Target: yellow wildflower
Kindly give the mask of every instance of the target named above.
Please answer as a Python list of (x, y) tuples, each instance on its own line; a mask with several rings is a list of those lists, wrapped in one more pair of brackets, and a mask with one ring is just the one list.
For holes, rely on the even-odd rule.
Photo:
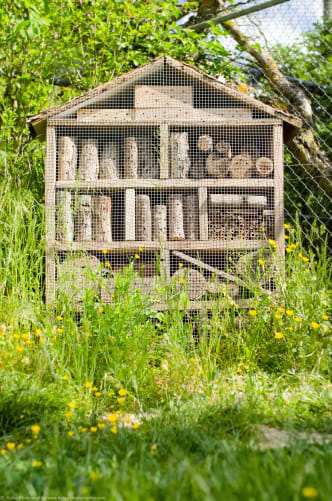
[(37, 468), (38, 467), (42, 466), (42, 462), (38, 460), (34, 460), (32, 464), (32, 466)]
[(27, 333), (23, 333), (21, 337), (24, 339), (28, 339), (29, 338), (29, 334)]
[(248, 88), (246, 84), (245, 83), (241, 83), (238, 87), (238, 89), (239, 91), (244, 93), (248, 93)]
[(123, 420), (127, 423), (128, 423), (132, 420), (130, 419), (132, 418), (128, 417)]
[(295, 249), (298, 245), (298, 243), (292, 243), (292, 245), (291, 243), (289, 247), (293, 249)]
[(104, 311), (105, 310), (101, 307), (99, 307), (98, 310), (99, 313), (103, 313)]
[(94, 471), (90, 472), (90, 477), (92, 480), (96, 480), (100, 478), (101, 476), (99, 472), (92, 472)]
[(121, 415), (121, 411), (119, 410), (117, 410), (116, 413), (117, 415)]
[(69, 412), (65, 413), (65, 417), (68, 419), (72, 417), (73, 416), (73, 412), (71, 411), (67, 411)]
[(94, 426), (92, 426), (91, 428), (90, 426), (90, 431), (94, 433), (97, 432), (98, 428)]
[(143, 252), (143, 248), (141, 247), (139, 247), (139, 252)]
[(111, 266), (109, 262), (105, 262), (105, 266), (106, 268), (110, 268)]
[(157, 449), (157, 445), (153, 444), (152, 446), (151, 444), (151, 452), (155, 452)]
[(40, 426), (38, 425), (32, 425), (31, 428), (31, 430), (34, 435), (38, 435), (40, 431)]
[(69, 376), (68, 375), (64, 375), (66, 376), (63, 376), (63, 380), (68, 381), (69, 380)]
[(134, 423), (133, 425), (133, 429), (138, 429), (140, 426), (140, 424), (138, 423)]
[(276, 334), (275, 332), (275, 336), (274, 334), (275, 339), (282, 339), (284, 336), (285, 335), (281, 332), (277, 332)]
[(288, 235), (284, 235), (284, 237), (286, 240), (290, 238), (289, 237)]
[(293, 310), (286, 310), (286, 315), (290, 317), (293, 316), (294, 312)]
[(329, 318), (329, 316), (325, 314), (323, 314), (322, 317), (323, 320), (328, 320)]
[(137, 254), (135, 254), (135, 259), (140, 259), (140, 256)]
[(31, 439), (27, 439), (24, 441), (28, 444), (32, 443), (31, 442)]
[(70, 437), (72, 437), (74, 434), (74, 432), (72, 431), (68, 431), (67, 435)]
[(40, 329), (36, 329), (35, 332), (36, 335), (40, 335), (42, 332), (42, 330)]
[(8, 450), (11, 451), (15, 449), (16, 444), (12, 442), (8, 442), (6, 445)]
[(63, 329), (61, 328), (57, 328), (56, 331), (58, 333), (63, 333)]
[(310, 259), (304, 256), (302, 258), (303, 263), (304, 262), (308, 262), (309, 260)]
[(108, 396), (111, 396), (109, 397), (114, 396), (114, 392), (113, 391), (109, 391), (111, 392), (108, 392)]
[(277, 319), (281, 319), (283, 317), (279, 314), (275, 314), (275, 318)]
[(315, 498), (318, 496), (318, 492), (316, 488), (309, 486), (307, 486), (302, 489), (302, 495), (304, 498), (311, 499)]
[(21, 336), (17, 334), (13, 334), (13, 336), (15, 339), (19, 339), (20, 337)]
[(0, 452), (2, 456), (3, 456), (8, 452), (4, 449), (0, 449), (2, 450)]
[(40, 339), (39, 337), (39, 344), (43, 344), (45, 340), (43, 340), (45, 339), (41, 337)]
[(89, 491), (87, 487), (82, 487), (81, 490), (81, 494), (85, 495), (89, 493)]
[(318, 329), (320, 326), (321, 325), (314, 321), (312, 322), (311, 323), (311, 327), (314, 329)]
[(302, 320), (298, 317), (294, 317), (294, 319), (296, 322), (300, 322)]
[(121, 397), (119, 398), (117, 398), (117, 402), (121, 405), (125, 402), (125, 399)]
[(56, 318), (58, 321), (62, 321), (63, 319), (63, 317), (59, 315), (57, 316), (56, 317)]
[(113, 427), (112, 425), (111, 431), (113, 434), (117, 434), (117, 427), (115, 424)]
[(298, 252), (298, 257), (302, 258), (303, 256), (301, 252), (299, 254)]
[(260, 265), (264, 265), (265, 264), (265, 260), (261, 259), (259, 259), (258, 262)]
[(112, 413), (111, 413), (108, 418), (108, 421), (111, 422), (116, 422), (117, 418), (116, 414)]
[(92, 389), (93, 393), (94, 392), (98, 391), (98, 388), (94, 386)]
[(67, 405), (71, 408), (69, 409), (75, 409), (76, 405), (76, 403), (75, 402), (71, 402)]
[(180, 283), (185, 284), (185, 279), (181, 278), (180, 281)]
[(285, 249), (287, 253), (293, 252), (291, 251), (293, 250), (289, 247), (286, 247), (286, 249)]
[(194, 361), (195, 363), (195, 358), (192, 357), (188, 360), (193, 363)]
[(33, 344), (33, 341), (28, 339), (26, 342), (27, 345), (29, 345)]
[(268, 243), (273, 246), (277, 245), (276, 244), (276, 241), (272, 240), (273, 239), (268, 239)]
[(97, 425), (100, 430), (104, 429), (106, 425), (104, 424), (106, 423), (98, 423), (98, 425)]
[(21, 346), (17, 346), (16, 349), (16, 351), (21, 352), (25, 349)]
[(182, 268), (183, 267), (183, 263), (180, 262), (179, 264), (179, 268)]
[(257, 314), (258, 313), (254, 310), (249, 309), (251, 310), (248, 311), (249, 316), (256, 316)]
[(107, 254), (108, 251), (105, 249), (104, 248), (102, 252), (104, 253), (102, 254)]
[(21, 443), (17, 445), (17, 449), (21, 449), (23, 446), (23, 444)]
[(97, 391), (96, 393), (95, 391), (95, 395), (97, 398), (101, 396), (101, 392)]
[(289, 229), (290, 227), (290, 225), (286, 223), (285, 222), (284, 227), (285, 229)]
[(125, 389), (121, 388), (118, 392), (118, 393), (120, 396), (124, 396), (128, 393), (127, 392)]
[(86, 388), (90, 388), (92, 386), (92, 382), (88, 382), (90, 381), (86, 382), (85, 386)]
[(290, 331), (293, 331), (293, 327), (288, 327), (289, 332)]
[(281, 313), (282, 313), (286, 310), (282, 307), (278, 307), (277, 310)]

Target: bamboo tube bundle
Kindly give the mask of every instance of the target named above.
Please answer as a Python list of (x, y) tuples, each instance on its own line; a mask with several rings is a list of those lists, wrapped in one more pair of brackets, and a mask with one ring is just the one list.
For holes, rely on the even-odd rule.
[(58, 180), (75, 180), (76, 176), (77, 166), (77, 138), (70, 136), (60, 136), (58, 139)]
[(229, 167), (229, 172), (232, 178), (238, 178), (236, 179), (245, 178), (250, 178), (252, 173), (252, 159), (249, 153), (243, 153), (242, 154), (234, 156), (230, 162)]
[(98, 146), (98, 139), (94, 138), (90, 138), (86, 139), (81, 139), (81, 150), (79, 162), (79, 179), (84, 180), (96, 180), (98, 177), (99, 169)]
[(244, 240), (258, 240), (263, 238), (263, 219), (261, 214), (255, 210), (245, 210), (225, 209), (216, 207), (211, 210), (209, 221), (209, 238), (215, 240), (233, 240), (237, 239)]

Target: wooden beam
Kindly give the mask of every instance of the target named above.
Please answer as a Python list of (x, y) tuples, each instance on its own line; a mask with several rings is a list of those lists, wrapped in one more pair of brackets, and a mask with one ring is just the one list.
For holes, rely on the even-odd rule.
[(47, 145), (45, 163), (45, 205), (46, 227), (46, 244), (47, 248), (46, 257), (46, 285), (45, 289), (46, 303), (50, 304), (55, 302), (55, 280), (56, 272), (54, 251), (48, 244), (55, 241), (55, 198), (56, 176), (56, 130), (54, 126), (50, 127), (48, 125), (46, 134), (47, 138)]
[(199, 224), (200, 236), (200, 240), (208, 240), (208, 209), (207, 192), (207, 188), (203, 187), (199, 187), (198, 191), (199, 199)]

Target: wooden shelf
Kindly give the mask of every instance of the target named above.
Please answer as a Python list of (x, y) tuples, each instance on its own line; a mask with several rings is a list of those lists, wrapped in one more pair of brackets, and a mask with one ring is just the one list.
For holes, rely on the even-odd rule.
[(204, 187), (209, 188), (252, 188), (256, 189), (273, 188), (275, 184), (274, 179), (253, 178), (243, 179), (232, 179), (228, 178), (226, 179), (120, 179), (88, 181), (56, 181), (56, 188), (61, 189), (101, 189), (116, 190), (129, 188), (146, 189), (154, 188), (159, 189), (196, 189)]
[[(49, 248), (54, 248), (58, 251), (99, 251), (106, 250), (110, 252), (132, 253), (158, 251), (162, 248), (166, 250), (183, 250), (189, 252), (201, 251), (214, 252), (229, 250), (252, 249), (257, 249), (268, 244), (265, 240), (236, 240), (228, 241), (220, 240), (192, 241), (185, 240), (183, 241), (167, 241), (160, 243), (156, 241), (149, 242), (143, 241), (114, 241), (110, 243), (97, 242), (93, 241), (89, 242), (71, 242), (67, 243), (59, 242), (48, 242)], [(142, 251), (138, 251), (141, 247)]]

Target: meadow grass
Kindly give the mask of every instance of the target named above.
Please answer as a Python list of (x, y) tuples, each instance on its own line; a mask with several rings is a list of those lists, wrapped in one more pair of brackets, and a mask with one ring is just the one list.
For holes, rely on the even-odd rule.
[[(275, 500), (330, 499), (332, 491), (331, 399), (330, 362), (331, 353), (330, 290), (330, 264), (324, 245), (318, 255), (303, 247), (300, 228), (287, 228), (289, 252), (286, 256), (286, 284), (277, 298), (254, 288), (249, 311), (237, 308), (231, 300), (227, 311), (216, 306), (203, 324), (197, 316), (190, 316), (181, 308), (188, 299), (183, 292), (172, 294), (167, 288), (162, 292), (170, 307), (168, 312), (156, 313), (139, 291), (131, 291), (130, 284), (136, 275), (131, 264), (117, 279), (117, 290), (113, 305), (97, 304), (93, 293), (86, 291), (79, 320), (68, 298), (60, 297), (55, 310), (47, 309), (43, 301), (44, 276), (43, 208), (26, 192), (3, 186), (0, 207), (1, 236), (0, 379), (0, 494), (9, 497), (27, 496), (45, 498), (53, 496), (72, 498), (100, 496), (107, 500)], [(265, 448), (261, 430), (262, 426), (287, 432), (286, 445), (278, 442)]]

